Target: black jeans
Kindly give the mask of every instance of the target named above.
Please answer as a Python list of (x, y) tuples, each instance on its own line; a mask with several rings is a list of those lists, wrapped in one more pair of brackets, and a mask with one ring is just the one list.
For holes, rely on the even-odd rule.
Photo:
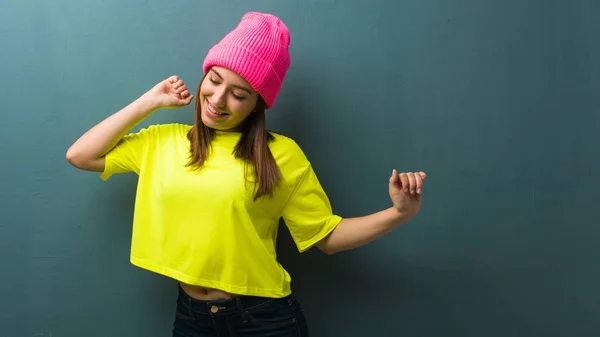
[(176, 315), (173, 327), (173, 337), (287, 337), (309, 337), (308, 328), (303, 311), (293, 294), (283, 298), (269, 298), (245, 296), (225, 300), (203, 301), (191, 298), (179, 286), (179, 295), (177, 300)]

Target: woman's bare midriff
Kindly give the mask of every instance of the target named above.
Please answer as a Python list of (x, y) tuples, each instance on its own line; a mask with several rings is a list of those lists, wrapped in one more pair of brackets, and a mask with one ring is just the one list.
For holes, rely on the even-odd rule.
[(180, 282), (181, 287), (187, 295), (195, 299), (202, 300), (206, 301), (207, 300), (230, 299), (239, 296), (234, 294), (233, 294), (219, 290), (220, 289), (209, 288), (191, 285)]

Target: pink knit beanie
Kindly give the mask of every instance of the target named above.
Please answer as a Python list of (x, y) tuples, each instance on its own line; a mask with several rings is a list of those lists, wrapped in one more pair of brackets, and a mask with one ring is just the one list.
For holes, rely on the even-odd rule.
[(249, 12), (243, 16), (237, 27), (229, 33), (218, 43), (210, 49), (203, 63), (203, 69), (205, 73), (213, 66), (220, 66), (230, 69), (244, 78), (265, 100), (267, 109), (273, 106), (279, 93), (285, 76), (290, 65), (290, 56), (288, 50), (290, 39), (288, 28), (279, 18), (274, 15), (256, 12)]

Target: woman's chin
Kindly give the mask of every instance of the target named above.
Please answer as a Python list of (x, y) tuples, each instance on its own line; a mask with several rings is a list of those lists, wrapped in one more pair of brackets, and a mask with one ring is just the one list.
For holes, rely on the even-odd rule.
[(208, 116), (204, 113), (202, 113), (201, 117), (203, 124), (211, 128), (218, 129), (220, 129), (221, 128), (223, 123), (218, 121), (216, 121)]
[(233, 129), (225, 120), (221, 121), (215, 120), (209, 117), (202, 114), (202, 121), (204, 125), (210, 128), (220, 131), (229, 131)]

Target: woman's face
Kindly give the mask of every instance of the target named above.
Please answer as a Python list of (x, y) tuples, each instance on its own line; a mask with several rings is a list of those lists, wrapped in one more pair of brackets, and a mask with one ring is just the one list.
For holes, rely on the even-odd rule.
[(259, 95), (246, 80), (236, 73), (226, 68), (215, 66), (209, 70), (201, 84), (199, 97), (201, 109), (201, 118), (203, 123), (207, 126), (217, 130), (226, 131), (235, 130), (253, 111), (257, 104)]

